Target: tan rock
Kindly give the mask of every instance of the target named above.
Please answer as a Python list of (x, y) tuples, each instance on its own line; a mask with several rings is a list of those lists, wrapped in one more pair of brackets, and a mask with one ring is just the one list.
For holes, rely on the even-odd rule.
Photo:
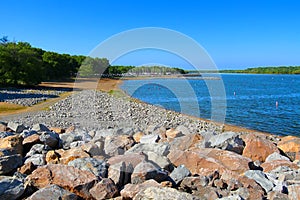
[(125, 199), (133, 199), (138, 192), (152, 186), (153, 187), (161, 187), (161, 185), (154, 180), (152, 179), (150, 180), (148, 180), (140, 184), (126, 184), (124, 188), (125, 189), (122, 189), (120, 193), (124, 200)]
[(65, 130), (65, 133), (70, 133), (74, 132), (75, 128), (74, 126), (71, 126)]
[(291, 185), (289, 186), (288, 187), (288, 196), (290, 200), (299, 200), (300, 198), (300, 185)]
[(134, 141), (132, 137), (127, 135), (114, 135), (112, 136), (108, 136), (105, 138), (104, 149), (106, 154), (110, 156), (119, 155), (125, 154), (124, 153), (125, 151), (129, 149), (134, 145)]
[(241, 135), (241, 137), (244, 141), (246, 145), (243, 151), (243, 153), (242, 155), (251, 159), (254, 161), (258, 160), (262, 162), (264, 162), (267, 157), (271, 154), (275, 152), (280, 153), (278, 149), (275, 144), (272, 143), (272, 142), (261, 135), (253, 134), (255, 133), (251, 133), (249, 134)]
[(91, 194), (93, 198), (97, 199), (95, 200), (109, 199), (114, 197), (118, 195), (119, 192), (118, 189), (112, 180), (108, 178), (104, 178), (106, 179), (103, 179), (93, 187), (90, 191)]
[(58, 163), (67, 165), (69, 162), (78, 158), (83, 158), (90, 157), (90, 155), (84, 151), (79, 147), (75, 148), (73, 148), (68, 150), (58, 149), (60, 150), (51, 151), (47, 152), (46, 157), (46, 161), (47, 163), (56, 164)]
[(138, 143), (140, 142), (141, 137), (145, 135), (143, 132), (138, 132), (134, 134), (133, 137), (134, 141)]
[(40, 143), (39, 135), (38, 134), (34, 134), (32, 135), (31, 135), (27, 137), (23, 140), (23, 145), (31, 145), (31, 146), (35, 144)]
[(39, 168), (35, 170), (32, 174), (27, 177), (27, 179), (31, 185), (40, 189), (45, 187), (51, 184), (57, 185), (85, 199), (91, 199), (92, 197), (88, 191), (98, 182), (97, 177), (92, 173), (87, 171), (83, 171), (70, 166), (57, 164), (51, 164)]
[(140, 163), (146, 160), (146, 158), (145, 154), (133, 153), (129, 153), (124, 155), (119, 155), (109, 158), (107, 162), (108, 164), (113, 165), (121, 162), (125, 162), (126, 165), (129, 165), (130, 162), (134, 168), (135, 167)]
[(32, 162), (28, 162), (30, 163), (27, 163), (22, 166), (18, 169), (18, 173), (19, 171), (20, 173), (28, 175), (32, 173), (36, 168), (36, 167)]
[(10, 149), (17, 154), (23, 155), (23, 144), (22, 146), (23, 139), (24, 138), (19, 135), (12, 135), (14, 136), (9, 136), (4, 138), (0, 138), (0, 148), (6, 149)]
[(190, 134), (180, 137), (176, 138), (170, 143), (171, 147), (171, 150), (180, 150), (184, 151), (194, 147), (203, 139), (201, 135), (195, 134)]
[(81, 149), (87, 153), (91, 156), (93, 157), (96, 156), (100, 156), (104, 154), (103, 149), (100, 149), (99, 146), (92, 142), (88, 142), (90, 143), (86, 143), (81, 146)]
[(183, 164), (187, 168), (189, 169), (192, 174), (209, 175), (215, 171), (219, 171), (222, 175), (223, 172), (230, 171), (240, 174), (250, 169), (249, 168), (248, 163), (252, 161), (250, 159), (229, 151), (217, 149), (208, 148), (206, 149), (194, 149), (190, 151), (186, 151), (176, 150), (171, 151), (168, 157), (172, 163), (176, 166)]
[(262, 164), (261, 163), (261, 167), (262, 167), (264, 172), (268, 172), (273, 170), (279, 167), (280, 166), (286, 166), (292, 169), (297, 169), (299, 168), (298, 165), (292, 162), (285, 160), (273, 160), (275, 161), (266, 162)]
[(166, 135), (168, 139), (172, 139), (178, 137), (183, 136), (182, 132), (173, 128), (170, 129), (166, 131)]
[(54, 133), (60, 134), (65, 133), (66, 130), (62, 128), (56, 127), (51, 127), (50, 130), (56, 132)]
[(285, 136), (287, 137), (283, 137), (280, 142), (279, 141), (277, 147), (283, 151), (291, 160), (296, 160), (296, 156), (299, 157), (300, 151), (300, 138), (293, 136)]
[(7, 130), (7, 126), (4, 124), (0, 123), (0, 132), (5, 132)]

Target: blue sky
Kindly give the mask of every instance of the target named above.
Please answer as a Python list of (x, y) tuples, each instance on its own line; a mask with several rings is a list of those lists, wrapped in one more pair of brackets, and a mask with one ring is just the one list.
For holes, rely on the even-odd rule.
[[(8, 36), (10, 40), (26, 41), (37, 47), (52, 51), (63, 53), (88, 55), (98, 44), (113, 35), (133, 28), (150, 27), (161, 27), (175, 30), (187, 35), (195, 40), (204, 47), (217, 65), (218, 69), (240, 69), (248, 67), (263, 66), (300, 65), (300, 3), (296, 0), (225, 0), (221, 1), (211, 0), (107, 0), (90, 0), (86, 1), (72, 0), (0, 0), (1, 6), (0, 16), (1, 20), (0, 36)], [(112, 64), (139, 65), (146, 63), (158, 63), (186, 68), (191, 68), (181, 59), (168, 53), (150, 50), (143, 52), (137, 52), (123, 57)]]

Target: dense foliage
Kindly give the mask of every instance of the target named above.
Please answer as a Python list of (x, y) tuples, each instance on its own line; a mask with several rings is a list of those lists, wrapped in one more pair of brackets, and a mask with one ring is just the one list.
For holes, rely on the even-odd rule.
[(280, 67), (264, 67), (252, 68), (248, 68), (244, 70), (222, 70), (219, 72), (224, 73), (241, 73), (258, 74), (300, 74), (300, 66), (293, 66), (285, 67), (287, 66), (282, 66)]
[(133, 68), (127, 72), (130, 74), (135, 75), (168, 75), (179, 74), (183, 74), (187, 73), (182, 69), (178, 68), (173, 68), (161, 66), (143, 66), (139, 67)]

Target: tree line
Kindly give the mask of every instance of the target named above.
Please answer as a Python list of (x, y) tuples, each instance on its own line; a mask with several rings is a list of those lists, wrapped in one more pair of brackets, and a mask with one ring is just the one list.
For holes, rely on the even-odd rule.
[(221, 70), (218, 72), (225, 73), (240, 73), (257, 74), (300, 74), (300, 66), (281, 66), (279, 67), (265, 67), (249, 68), (242, 70)]
[(165, 74), (170, 73), (185, 73), (184, 70), (177, 68), (169, 68), (157, 66), (146, 67), (124, 66), (111, 66), (108, 59), (104, 58), (96, 58), (80, 55), (59, 54), (59, 53), (48, 51), (31, 46), (28, 42), (11, 42), (5, 37), (4, 37), (0, 39), (0, 85), (4, 86), (13, 85), (36, 85), (44, 81), (69, 79), (76, 76), (83, 77), (98, 77), (102, 76), (107, 77), (119, 77), (131, 71), (138, 74), (143, 72), (156, 73), (161, 73)]

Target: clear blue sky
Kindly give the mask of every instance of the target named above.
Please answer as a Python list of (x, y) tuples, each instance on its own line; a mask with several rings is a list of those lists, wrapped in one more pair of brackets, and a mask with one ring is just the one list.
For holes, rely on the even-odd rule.
[[(37, 47), (61, 53), (78, 54), (86, 55), (102, 41), (115, 34), (130, 29), (144, 27), (162, 27), (176, 30), (193, 38), (205, 48), (220, 69), (239, 69), (248, 67), (259, 66), (300, 65), (300, 3), (296, 0), (225, 0), (221, 1), (211, 0), (102, 0), (19, 0), (0, 0), (1, 6), (0, 16), (1, 20), (0, 37), (8, 36), (10, 40), (25, 41)], [(142, 62), (156, 62), (180, 66), (185, 64), (170, 55), (148, 52), (152, 59), (138, 62), (138, 57), (147, 57), (147, 52), (126, 56), (113, 64), (138, 65)]]

